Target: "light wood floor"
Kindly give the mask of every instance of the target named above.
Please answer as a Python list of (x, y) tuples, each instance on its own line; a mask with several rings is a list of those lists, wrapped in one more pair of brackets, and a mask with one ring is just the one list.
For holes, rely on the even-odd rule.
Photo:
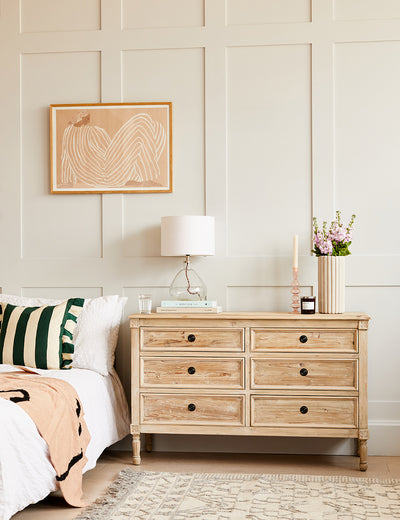
[[(400, 478), (400, 457), (368, 457), (369, 466), (367, 472), (359, 472), (358, 467), (358, 458), (349, 456), (329, 456), (303, 455), (299, 456), (287, 455), (233, 454), (202, 454), (164, 453), (156, 452), (143, 454), (142, 464), (138, 466), (131, 465), (131, 454), (127, 452), (106, 451), (99, 460), (96, 467), (85, 475), (83, 486), (85, 499), (90, 502), (103, 493), (124, 467), (128, 466), (138, 471), (201, 472), (242, 473), (281, 473), (327, 475), (337, 475), (361, 477), (392, 478)], [(81, 510), (67, 506), (61, 497), (54, 494), (38, 504), (32, 505), (14, 516), (12, 520), (72, 520)]]

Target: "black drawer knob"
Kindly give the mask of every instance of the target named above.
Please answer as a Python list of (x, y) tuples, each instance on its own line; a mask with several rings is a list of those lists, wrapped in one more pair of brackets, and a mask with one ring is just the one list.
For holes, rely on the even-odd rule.
[(188, 372), (191, 376), (192, 375), (196, 373), (196, 371), (195, 367), (192, 367), (192, 366), (188, 368)]
[(192, 403), (191, 402), (188, 406), (188, 410), (191, 412), (196, 410), (196, 405)]
[(305, 335), (301, 335), (299, 339), (301, 343), (306, 343), (308, 341), (308, 337)]
[(187, 339), (188, 339), (189, 342), (194, 342), (196, 340), (196, 336), (193, 334), (189, 334)]
[(303, 376), (307, 376), (308, 374), (308, 370), (306, 368), (302, 368), (300, 371), (300, 375)]
[(306, 406), (301, 406), (300, 409), (300, 413), (303, 414), (307, 414), (308, 412), (308, 407)]

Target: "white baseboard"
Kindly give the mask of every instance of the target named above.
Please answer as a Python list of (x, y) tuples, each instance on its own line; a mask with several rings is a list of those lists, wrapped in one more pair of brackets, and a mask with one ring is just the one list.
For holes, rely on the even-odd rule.
[[(260, 453), (283, 454), (310, 454), (333, 455), (354, 455), (356, 450), (356, 441), (351, 439), (313, 438), (269, 437), (256, 437), (197, 435), (166, 435), (156, 434), (153, 440), (153, 451), (178, 452), (211, 452), (234, 453)], [(368, 454), (372, 456), (400, 456), (400, 421), (372, 421), (369, 423), (370, 437), (368, 444)], [(126, 451), (132, 451), (130, 435), (120, 442), (113, 445), (111, 449)]]
[(400, 421), (369, 421), (369, 431), (370, 437), (368, 441), (368, 455), (391, 456), (400, 456)]

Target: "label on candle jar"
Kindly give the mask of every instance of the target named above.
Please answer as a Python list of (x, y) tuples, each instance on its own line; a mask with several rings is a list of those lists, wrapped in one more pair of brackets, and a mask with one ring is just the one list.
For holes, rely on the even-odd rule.
[(307, 310), (314, 310), (315, 306), (314, 302), (309, 302), (303, 301), (302, 304), (302, 309)]

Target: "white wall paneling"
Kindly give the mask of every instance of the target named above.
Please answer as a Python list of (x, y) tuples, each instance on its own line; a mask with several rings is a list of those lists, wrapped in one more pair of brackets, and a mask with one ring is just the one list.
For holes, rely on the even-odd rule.
[[(400, 445), (392, 440), (400, 434), (400, 391), (396, 369), (400, 361), (396, 330), (400, 281), (398, 214), (400, 135), (397, 128), (400, 117), (400, 6), (396, 0), (97, 0), (62, 2), (58, 0), (1, 0), (0, 5), (0, 59), (1, 83), (0, 154), (1, 288), (6, 293), (66, 297), (79, 292), (84, 296), (118, 293), (128, 297), (117, 353), (117, 366), (125, 388), (129, 393), (130, 365), (128, 314), (137, 310), (138, 292), (152, 293), (154, 307), (167, 295), (171, 280), (181, 266), (182, 259), (160, 257), (160, 216), (171, 214), (207, 214), (216, 216), (217, 256), (194, 259), (194, 267), (206, 281), (210, 296), (229, 310), (290, 310), (292, 234), (300, 234), (300, 282), (302, 294), (317, 293), (317, 262), (311, 255), (311, 216), (330, 220), (340, 208), (347, 220), (354, 211), (357, 217), (351, 256), (346, 260), (347, 308), (371, 313), (369, 394), (371, 426), (370, 454), (400, 454)], [(173, 190), (172, 194), (49, 195), (49, 107), (50, 103), (134, 102), (173, 101)], [(351, 453), (353, 443), (329, 440), (317, 445), (313, 440), (287, 439), (268, 442), (226, 438), (216, 449), (232, 451), (262, 451)], [(156, 449), (209, 450), (209, 439), (188, 437), (183, 445), (172, 437), (156, 437)]]
[(122, 0), (123, 6), (123, 26), (125, 29), (175, 27), (188, 27), (203, 26), (204, 22), (204, 0)]
[[(400, 401), (400, 386), (392, 383), (398, 376), (398, 365), (389, 361), (397, 356), (399, 347), (397, 327), (400, 313), (400, 285), (390, 287), (358, 286), (348, 286), (346, 292), (347, 299), (346, 304), (347, 310), (351, 311), (360, 308), (367, 299), (369, 311), (372, 318), (369, 334), (370, 339), (369, 358), (369, 378), (368, 383), (370, 395), (370, 401), (391, 402), (398, 412)], [(400, 426), (400, 416), (396, 417)], [(393, 415), (387, 418), (393, 419)], [(369, 417), (375, 420), (376, 417)]]
[(383, 20), (400, 19), (400, 3), (396, 0), (334, 0), (334, 11), (335, 19), (340, 21), (373, 20)]
[(204, 49), (172, 49), (133, 51), (126, 51), (123, 55), (123, 101), (134, 100), (139, 101), (172, 101), (173, 138), (173, 194), (147, 194), (136, 198), (124, 196), (124, 255), (129, 256), (160, 256), (160, 218), (164, 215), (174, 215), (178, 207), (180, 213), (204, 214), (205, 188), (204, 153)]
[(95, 298), (103, 295), (102, 287), (56, 287), (21, 287), (21, 295), (27, 297), (37, 297), (54, 299), (81, 297), (86, 298)]
[(20, 139), (20, 54), (18, 46), (19, 18), (19, 12), (15, 2), (1, 2), (0, 7), (0, 67), (2, 79), (0, 84), (2, 117), (0, 121), (0, 141), (1, 145), (0, 164), (1, 183), (0, 194), (0, 211), (2, 226), (2, 253), (0, 257), (0, 266), (2, 273), (10, 265), (15, 264), (16, 259), (20, 257), (21, 245), (20, 204), (20, 158), (21, 150), (18, 144)]
[(312, 100), (312, 199), (313, 215), (321, 219), (327, 219), (336, 211), (334, 196), (335, 185), (334, 180), (334, 92), (333, 69), (333, 43), (332, 36), (327, 32), (332, 30), (332, 2), (328, 0), (319, 1), (312, 1), (312, 18), (315, 29), (315, 38), (312, 42), (312, 76), (311, 80), (312, 84), (311, 90)]
[[(400, 170), (400, 155), (398, 121), (400, 120), (400, 106), (399, 102), (400, 80), (398, 65), (400, 58), (400, 41), (386, 42), (341, 43), (335, 46), (335, 85), (336, 199), (338, 207), (342, 208), (348, 215), (354, 212), (358, 215), (356, 240), (353, 246), (353, 252), (365, 255), (384, 254), (400, 254), (400, 233), (393, 234), (393, 228), (388, 224), (399, 219)], [(371, 196), (355, 198), (352, 194), (362, 186), (368, 186)]]
[(369, 312), (372, 318), (369, 334), (368, 374), (370, 435), (369, 448), (370, 453), (385, 453), (398, 454), (397, 444), (400, 433), (400, 386), (397, 382), (398, 378), (398, 363), (399, 351), (398, 328), (398, 318), (400, 314), (400, 284), (391, 286), (348, 286), (346, 290), (346, 306), (349, 311), (361, 308), (367, 302)]
[[(205, 141), (206, 189), (205, 206), (207, 214), (215, 216), (216, 220), (216, 251), (217, 257), (226, 257), (226, 222), (227, 200), (226, 194), (227, 186), (227, 139), (226, 128), (227, 122), (226, 91), (227, 87), (226, 74), (226, 47), (216, 38), (209, 38), (205, 47)], [(218, 35), (225, 31), (225, 3), (221, 1), (214, 2), (207, 0), (205, 6), (205, 20), (206, 30)], [(226, 280), (217, 276), (214, 284), (215, 294), (225, 294), (225, 286)], [(224, 298), (220, 296), (221, 305), (225, 304)]]
[(228, 25), (251, 25), (255, 24), (309, 22), (311, 21), (311, 0), (283, 0), (279, 1), (273, 0), (248, 0), (244, 2), (240, 0), (226, 0), (227, 12), (226, 16)]
[(49, 197), (49, 110), (48, 105), (52, 103), (95, 102), (100, 100), (100, 57), (98, 52), (23, 54), (21, 60), (21, 135), (22, 247), (21, 257), (100, 257), (102, 253), (101, 232), (102, 217), (100, 196), (83, 195), (75, 200), (67, 195)]
[[(290, 310), (291, 300), (291, 286), (280, 286), (266, 287), (262, 286), (250, 287), (243, 286), (239, 287), (227, 287), (228, 294), (227, 299), (227, 308), (231, 311), (257, 311), (261, 309), (267, 311), (271, 311), (286, 312)], [(304, 286), (300, 286), (301, 295), (314, 295), (313, 287)]]
[(311, 144), (310, 121), (311, 116), (310, 95), (310, 45), (267, 46), (230, 48), (227, 55), (228, 133), (228, 252), (233, 256), (280, 256), (290, 253), (291, 244), (288, 238), (294, 231), (300, 235), (300, 251), (303, 255), (309, 248), (309, 226), (311, 214)]
[(53, 0), (49, 2), (48, 0), (20, 0), (21, 14), (20, 12), (21, 26), (21, 32), (34, 32), (83, 31), (97, 30), (101, 28), (100, 23), (100, 18), (101, 0), (69, 0), (66, 2), (63, 0)]

